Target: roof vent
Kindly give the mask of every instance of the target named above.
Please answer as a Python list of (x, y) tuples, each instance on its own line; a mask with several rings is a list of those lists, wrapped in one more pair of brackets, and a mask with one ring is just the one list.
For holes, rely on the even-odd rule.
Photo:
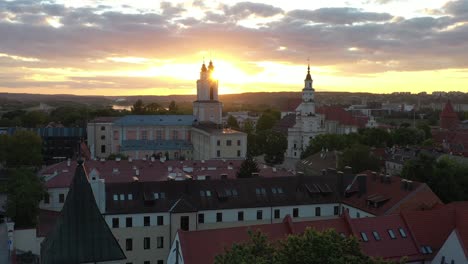
[(143, 157), (142, 160), (145, 161), (148, 159), (145, 157)]
[(101, 163), (102, 162), (105, 162), (105, 158), (100, 158)]
[(140, 172), (137, 168), (135, 171), (135, 176), (139, 176), (140, 174)]
[(134, 160), (130, 157), (128, 157), (128, 162), (132, 163), (131, 162)]
[(67, 160), (67, 167), (70, 167), (71, 166), (71, 162), (70, 158), (68, 159)]
[(163, 163), (167, 160), (166, 159), (165, 156), (161, 156), (163, 157), (160, 157), (160, 162)]
[(229, 164), (228, 169), (229, 170), (233, 170), (233, 166), (230, 166)]
[(277, 172), (277, 170), (274, 166), (272, 169), (273, 172)]
[(113, 172), (114, 174), (119, 173), (119, 169), (117, 168), (113, 168)]
[(250, 175), (252, 175), (252, 177), (259, 177), (259, 173), (258, 172), (254, 172)]
[(151, 156), (151, 162), (154, 162), (155, 161), (155, 157)]
[(205, 163), (205, 160), (201, 160), (201, 163)]
[(172, 166), (168, 166), (168, 170), (169, 172), (172, 171)]
[(135, 176), (134, 175), (133, 180), (134, 182), (138, 182), (139, 180), (139, 178)]

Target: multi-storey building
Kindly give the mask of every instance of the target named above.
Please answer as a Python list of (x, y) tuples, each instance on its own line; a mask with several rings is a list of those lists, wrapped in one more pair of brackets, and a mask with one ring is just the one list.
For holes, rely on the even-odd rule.
[(222, 127), (222, 103), (218, 101), (218, 81), (213, 78), (214, 65), (210, 60), (208, 68), (203, 63), (200, 74), (200, 78), (197, 82), (197, 100), (193, 102), (193, 115), (131, 115), (118, 118), (98, 118), (88, 123), (88, 143), (92, 157), (105, 158), (112, 154), (123, 154), (134, 159), (148, 159), (152, 156), (156, 158), (164, 157), (177, 160), (184, 159), (245, 159), (247, 148), (247, 138), (245, 133)]

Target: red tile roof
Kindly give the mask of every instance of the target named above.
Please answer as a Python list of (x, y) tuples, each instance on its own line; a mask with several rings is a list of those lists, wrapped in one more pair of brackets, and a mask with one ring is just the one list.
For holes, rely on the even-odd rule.
[(364, 116), (357, 116), (359, 117), (354, 116), (349, 112), (340, 107), (330, 106), (321, 106), (323, 107), (318, 107), (316, 110), (317, 113), (325, 115), (325, 119), (328, 120), (336, 121), (343, 125), (349, 126), (364, 127), (368, 121), (368, 117)]
[[(398, 212), (402, 209), (417, 209), (432, 208), (434, 205), (443, 203), (439, 199), (426, 184), (417, 182), (412, 182), (412, 190), (406, 190), (402, 187), (401, 178), (391, 175), (390, 182), (382, 181), (383, 174), (374, 176), (371, 171), (367, 171), (361, 174), (366, 176), (366, 193), (360, 196), (359, 193), (355, 193), (343, 199), (343, 203), (375, 215), (384, 215)], [(378, 207), (370, 206), (368, 203), (368, 197), (380, 195), (388, 200)], [(359, 190), (358, 181), (355, 181), (350, 189)]]
[(447, 101), (447, 102), (443, 110), (440, 115), (440, 118), (457, 118), (458, 120), (458, 116), (454, 110), (452, 105), (450, 101)]
[[(112, 160), (104, 161), (89, 160), (85, 162), (85, 169), (89, 175), (94, 169), (99, 173), (99, 177), (105, 180), (106, 183), (127, 182), (133, 182), (135, 176), (140, 181), (144, 182), (163, 181), (167, 180), (168, 172), (186, 169), (186, 173), (196, 180), (198, 176), (209, 176), (213, 179), (217, 179), (221, 178), (221, 174), (226, 174), (228, 178), (236, 178), (237, 171), (243, 161), (241, 160), (217, 160), (195, 161), (188, 160), (186, 161), (178, 161), (172, 160), (161, 162), (158, 160), (154, 161), (134, 160), (130, 162), (126, 160), (116, 161)], [(50, 180), (46, 178), (46, 188), (67, 188), (70, 184), (74, 173), (73, 168), (77, 161), (72, 161), (68, 168), (66, 161), (49, 166), (39, 173), (46, 176), (56, 174), (55, 176), (50, 176)], [(266, 177), (293, 176), (293, 172), (281, 169), (276, 170), (271, 167), (259, 164), (260, 171), (259, 176)], [(136, 169), (138, 169), (138, 177), (136, 174)], [(187, 170), (190, 167), (192, 171)]]

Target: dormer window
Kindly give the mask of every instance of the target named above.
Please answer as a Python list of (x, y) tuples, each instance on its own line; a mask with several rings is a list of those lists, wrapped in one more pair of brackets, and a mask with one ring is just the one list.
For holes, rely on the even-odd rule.
[(132, 194), (128, 194), (127, 197), (128, 200), (133, 200), (133, 195)]
[(403, 228), (399, 228), (399, 232), (402, 238), (406, 238), (407, 237), (406, 233)]
[(362, 232), (360, 233), (362, 240), (362, 241), (367, 242), (369, 241), (367, 236), (366, 233)]
[(380, 241), (381, 239), (381, 238), (377, 231), (373, 231), (372, 233), (376, 241)]
[(155, 192), (154, 194), (153, 192), (154, 198), (154, 199), (158, 200), (159, 199), (165, 199), (165, 193), (163, 192), (157, 193), (159, 192)]
[(392, 229), (389, 229), (387, 230), (389, 235), (391, 239), (396, 239), (396, 236)]

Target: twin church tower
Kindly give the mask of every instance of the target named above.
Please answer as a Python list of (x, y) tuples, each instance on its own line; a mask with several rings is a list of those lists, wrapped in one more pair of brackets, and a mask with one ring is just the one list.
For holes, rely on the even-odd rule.
[(197, 100), (193, 102), (193, 113), (197, 118), (198, 122), (212, 122), (221, 126), (222, 122), (222, 103), (218, 99), (218, 80), (215, 80), (213, 76), (214, 70), (214, 66), (212, 61), (210, 60), (208, 67), (203, 62), (200, 73), (200, 78), (197, 82)]

